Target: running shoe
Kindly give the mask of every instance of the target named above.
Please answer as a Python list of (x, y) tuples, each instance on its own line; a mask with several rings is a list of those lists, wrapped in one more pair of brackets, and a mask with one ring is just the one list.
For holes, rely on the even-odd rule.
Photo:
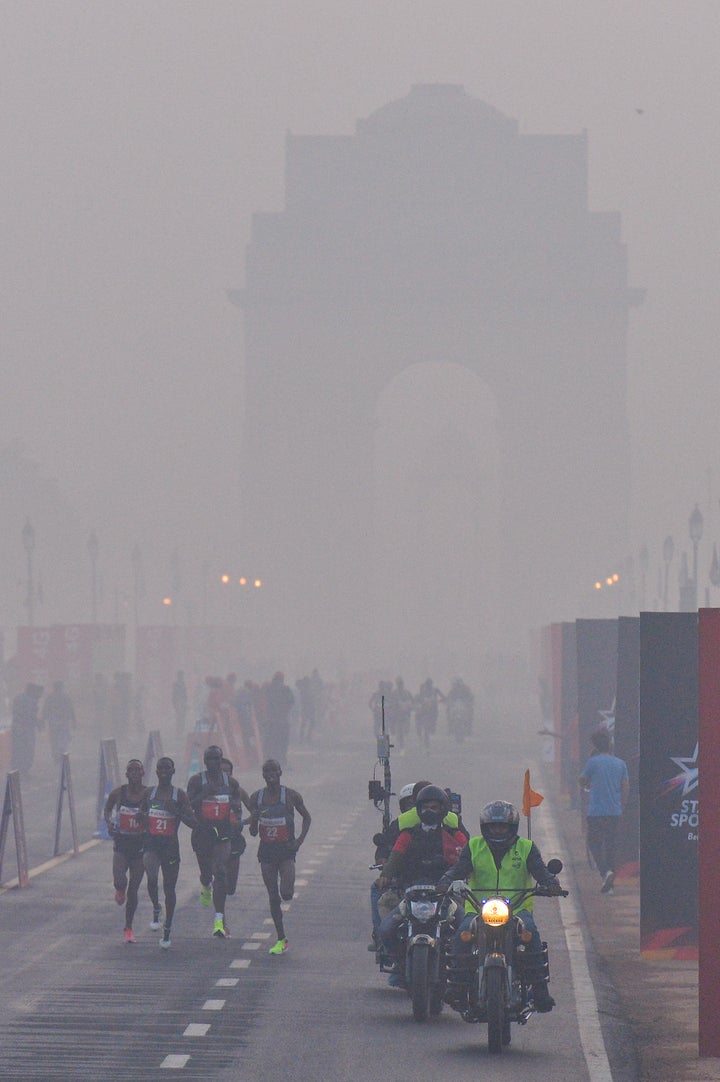
[(288, 938), (284, 938), (278, 940), (269, 950), (269, 955), (279, 955), (288, 951), (289, 947)]
[(213, 936), (220, 938), (227, 938), (227, 934), (224, 925), (223, 919), (221, 917), (216, 919), (214, 923)]
[(156, 907), (153, 907), (153, 912), (152, 919), (149, 926), (152, 930), (156, 930), (160, 928), (160, 920), (162, 911), (160, 906)]
[(126, 892), (123, 888), (123, 890), (115, 890), (115, 900), (118, 905), (124, 905), (126, 898)]
[(131, 928), (124, 928), (124, 939), (127, 944), (134, 944), (137, 942), (134, 936), (133, 932)]
[(201, 885), (200, 892), (200, 896), (201, 904), (206, 907), (210, 906), (212, 902), (212, 891), (210, 885)]
[(163, 931), (163, 936), (159, 942), (159, 946), (164, 949), (168, 949), (171, 945), (170, 934), (170, 929), (166, 926)]

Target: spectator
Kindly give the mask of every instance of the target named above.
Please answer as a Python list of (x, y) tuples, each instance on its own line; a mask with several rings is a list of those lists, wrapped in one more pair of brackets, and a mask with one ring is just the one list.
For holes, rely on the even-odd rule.
[(32, 767), (34, 757), (36, 732), (41, 725), (38, 715), (39, 703), (43, 693), (43, 687), (33, 683), (28, 683), (24, 692), (17, 695), (13, 701), (11, 726), (12, 738), (12, 756), (13, 768), (25, 773), (29, 772)]
[(76, 718), (72, 699), (64, 689), (63, 681), (54, 681), (53, 691), (46, 697), (41, 715), (43, 724), (47, 723), (49, 732), (52, 757), (55, 762), (59, 763), (65, 753), (69, 751), (71, 735), (71, 729), (76, 727)]
[(582, 789), (589, 793), (587, 817), (587, 843), (602, 881), (601, 893), (610, 894), (614, 893), (617, 839), (624, 805), (627, 801), (629, 790), (628, 770), (625, 761), (615, 756), (611, 750), (611, 737), (607, 728), (603, 727), (594, 732), (591, 737), (594, 752), (588, 760), (578, 780)]

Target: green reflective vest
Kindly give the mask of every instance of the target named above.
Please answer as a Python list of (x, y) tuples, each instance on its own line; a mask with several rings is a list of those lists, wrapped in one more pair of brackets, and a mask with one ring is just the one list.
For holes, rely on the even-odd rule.
[[(498, 869), (490, 847), (482, 836), (470, 838), (469, 845), (472, 858), (473, 870), (467, 885), (477, 894), (483, 897), (494, 894), (499, 894), (513, 902), (518, 895), (514, 892), (532, 887), (535, 881), (527, 869), (527, 859), (533, 844), (531, 840), (518, 837), (512, 847), (506, 852)], [(530, 896), (518, 905), (518, 909), (532, 912), (534, 898)], [(466, 900), (465, 907), (467, 912), (475, 912), (474, 907)]]
[[(404, 812), (399, 816), (398, 821), (399, 830), (409, 829), (420, 823), (419, 815), (416, 808), (412, 807), (409, 811)], [(443, 819), (443, 825), (451, 829), (458, 829), (459, 821), (456, 813), (449, 811)]]

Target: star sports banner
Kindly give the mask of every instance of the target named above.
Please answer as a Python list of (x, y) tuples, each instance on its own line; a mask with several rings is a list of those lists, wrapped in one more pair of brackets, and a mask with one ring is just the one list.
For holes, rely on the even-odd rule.
[(643, 957), (697, 958), (698, 931), (697, 897), (699, 803), (698, 770), (698, 613), (642, 613), (640, 619), (640, 770), (641, 950)]
[(630, 787), (629, 798), (624, 814), (618, 857), (624, 875), (639, 875), (639, 691), (640, 669), (640, 622), (638, 617), (620, 617), (618, 623), (618, 662), (615, 716), (614, 753), (627, 763)]
[[(717, 976), (720, 971), (720, 937), (717, 933), (720, 868), (717, 861), (720, 850), (720, 816), (712, 814), (706, 817), (699, 838), (699, 940), (704, 945), (699, 957), (699, 1050), (701, 1056), (720, 1057), (720, 987)], [(720, 609), (707, 609), (699, 611), (699, 763), (707, 793), (716, 794), (720, 791)]]

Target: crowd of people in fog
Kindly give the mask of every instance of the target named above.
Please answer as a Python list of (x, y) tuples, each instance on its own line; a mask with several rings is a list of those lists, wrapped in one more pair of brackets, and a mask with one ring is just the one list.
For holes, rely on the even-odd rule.
[[(332, 688), (323, 681), (315, 668), (310, 674), (296, 680), (295, 692), (287, 683), (283, 672), (278, 671), (268, 680), (262, 683), (247, 679), (239, 686), (236, 673), (231, 673), (224, 678), (210, 676), (205, 679), (204, 692), (196, 700), (197, 719), (194, 727), (198, 732), (218, 730), (237, 734), (246, 750), (286, 763), (291, 729), (295, 729), (299, 743), (310, 743), (318, 727), (328, 720), (332, 703)], [(179, 672), (173, 690), (173, 703), (179, 701), (183, 717), (187, 716), (187, 706), (182, 707), (180, 687), (184, 685), (184, 674)], [(174, 706), (178, 734), (182, 732), (179, 708)]]
[(447, 694), (443, 693), (428, 676), (422, 683), (415, 695), (406, 686), (402, 677), (398, 676), (395, 681), (381, 680), (370, 698), (368, 705), (372, 715), (375, 734), (379, 734), (383, 729), (392, 736), (398, 749), (402, 750), (412, 731), (412, 720), (414, 715), (416, 736), (422, 746), (428, 749), (431, 736), (436, 732), (441, 704), (445, 704), (448, 727), (459, 734), (461, 724), (463, 738), (473, 730), (475, 696), (461, 677), (455, 677)]

